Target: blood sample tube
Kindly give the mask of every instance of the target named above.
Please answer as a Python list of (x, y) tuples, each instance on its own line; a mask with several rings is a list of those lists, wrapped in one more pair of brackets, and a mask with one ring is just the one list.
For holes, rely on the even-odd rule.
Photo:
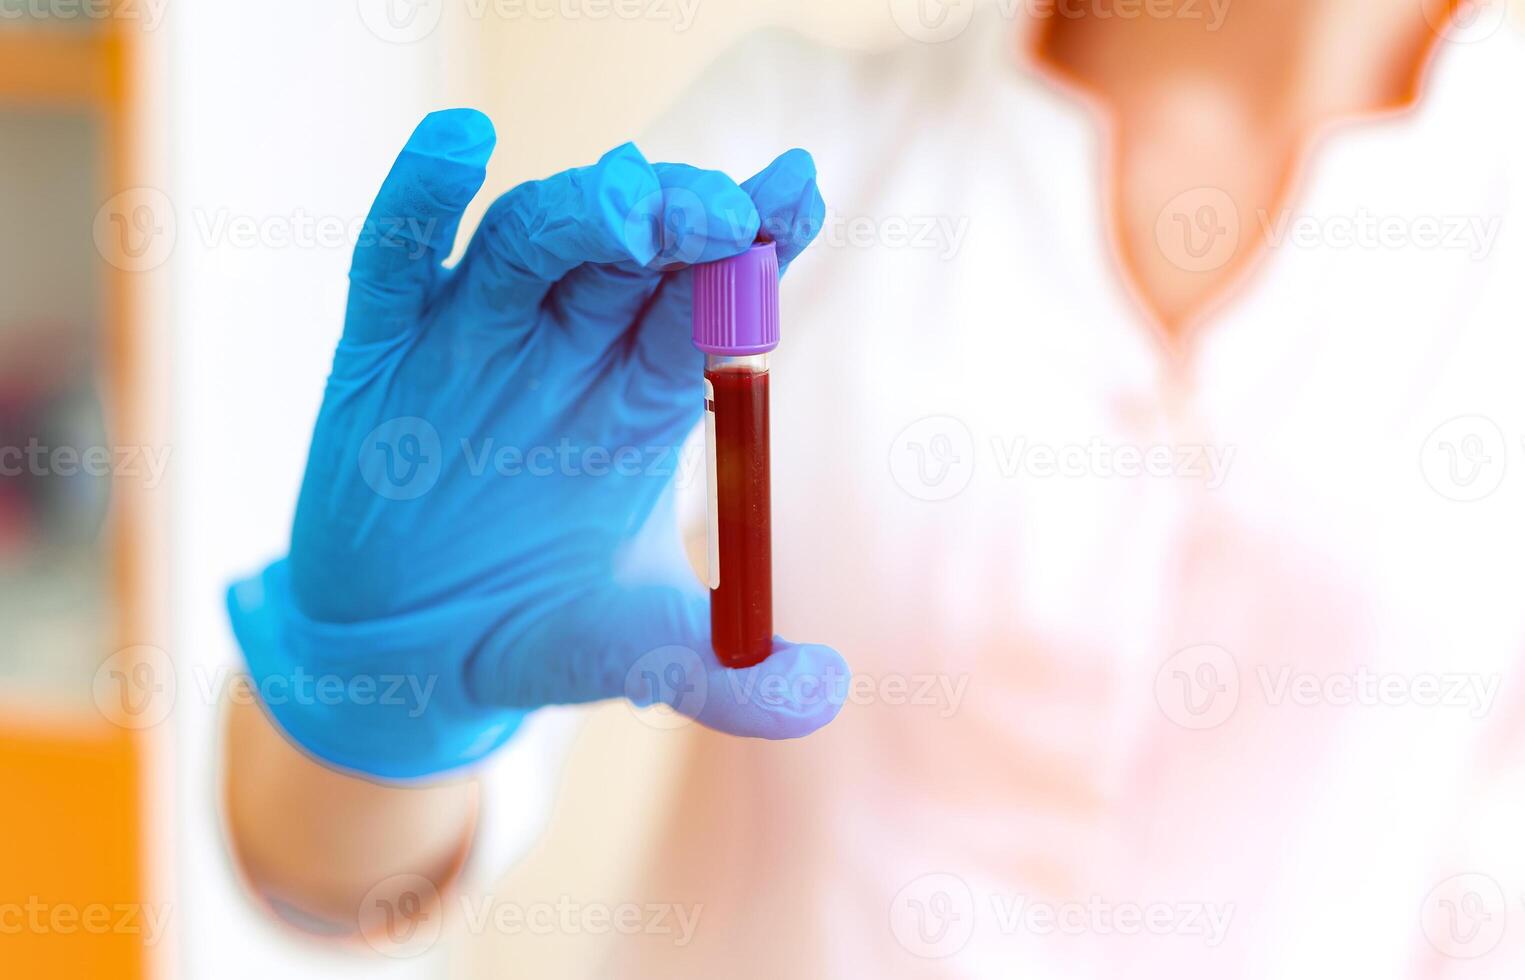
[(693, 343), (706, 355), (704, 379), (708, 512), (708, 584), (711, 592), (712, 644), (721, 664), (740, 669), (760, 663), (770, 654), (773, 641), (769, 421), (769, 354), (779, 343), (778, 264), (774, 243), (764, 242), (733, 258), (694, 267)]

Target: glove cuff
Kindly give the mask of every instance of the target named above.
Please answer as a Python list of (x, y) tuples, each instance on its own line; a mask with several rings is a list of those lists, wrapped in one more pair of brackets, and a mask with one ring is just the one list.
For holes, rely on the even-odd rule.
[[(439, 775), (481, 761), (509, 739), (528, 712), (482, 705), (470, 697), (465, 685), (466, 665), (473, 651), (471, 637), (488, 636), (495, 614), (488, 609), (429, 610), (355, 623), (321, 623), (303, 616), (293, 601), (287, 560), (274, 562), (257, 576), (234, 583), (227, 592), (228, 614), (259, 697), (278, 726), (306, 752), (330, 765), (365, 776), (391, 780), (411, 780)], [(480, 629), (463, 628), (462, 615), (482, 620)]]

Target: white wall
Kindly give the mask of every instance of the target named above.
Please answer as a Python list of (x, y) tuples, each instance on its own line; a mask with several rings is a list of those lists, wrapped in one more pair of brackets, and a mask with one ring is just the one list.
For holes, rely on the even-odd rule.
[[(946, 2), (954, 8), (973, 0), (640, 0), (639, 6), (652, 12), (639, 18), (579, 18), (490, 15), (481, 18), (479, 36), (484, 51), (485, 109), (493, 115), (504, 143), (513, 149), (496, 159), (497, 174), (505, 185), (596, 158), (602, 151), (637, 134), (704, 67), (748, 31), (766, 25), (784, 25), (824, 41), (849, 46), (873, 46), (905, 39), (897, 30), (894, 9), (922, 2)], [(518, 3), (545, 5), (598, 0), (477, 0), (512, 11)]]

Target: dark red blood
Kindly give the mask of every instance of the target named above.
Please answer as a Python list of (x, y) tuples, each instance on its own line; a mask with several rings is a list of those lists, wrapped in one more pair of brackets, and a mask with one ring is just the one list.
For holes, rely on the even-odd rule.
[(705, 372), (714, 393), (718, 519), (719, 588), (711, 590), (712, 642), (721, 664), (735, 669), (763, 662), (772, 650), (772, 595), (769, 409), (769, 384), (767, 372), (719, 369)]

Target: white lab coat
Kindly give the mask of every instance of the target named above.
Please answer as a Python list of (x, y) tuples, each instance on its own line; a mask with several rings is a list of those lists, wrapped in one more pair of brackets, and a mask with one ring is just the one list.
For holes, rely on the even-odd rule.
[[(1009, 25), (989, 17), (950, 43), (852, 55), (771, 33), (731, 51), (642, 146), (648, 155), (750, 174), (795, 144), (813, 152), (832, 217), (785, 282), (783, 342), (773, 361), (775, 596), (781, 634), (838, 646), (859, 675), (852, 701), (829, 729), (799, 743), (765, 744), (692, 731), (671, 810), (662, 812), (618, 900), (703, 906), (701, 924), (684, 946), (669, 931), (612, 939), (598, 977), (1097, 977), (1248, 978), (1506, 976), (1524, 965), (1525, 696), (1517, 683), (1525, 631), (1525, 385), (1525, 115), (1525, 45), (1509, 28), (1441, 43), (1415, 111), (1337, 128), (1316, 146), (1287, 215), (1239, 215), (1242, 235), (1270, 228), (1276, 243), (1179, 357), (1162, 345), (1127, 287), (1105, 231), (1102, 129), (1080, 100), (1020, 61)], [(1211, 245), (1163, 215), (1160, 244), (1209, 263)], [(1181, 204), (1190, 225), (1211, 190)]]

